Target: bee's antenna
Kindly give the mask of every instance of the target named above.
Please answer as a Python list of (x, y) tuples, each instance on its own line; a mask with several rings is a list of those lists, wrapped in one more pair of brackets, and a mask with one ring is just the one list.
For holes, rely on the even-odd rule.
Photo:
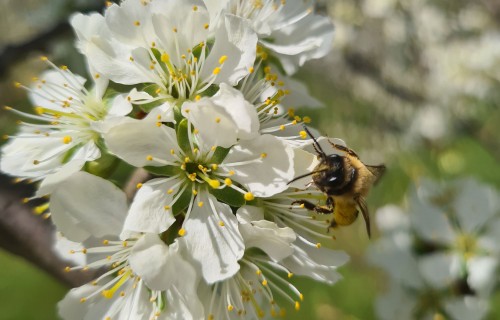
[(316, 152), (322, 156), (324, 158), (326, 158), (326, 153), (325, 153), (320, 145), (316, 139), (305, 125), (303, 125), (304, 130), (306, 131), (308, 135), (312, 138), (314, 142), (313, 146)]

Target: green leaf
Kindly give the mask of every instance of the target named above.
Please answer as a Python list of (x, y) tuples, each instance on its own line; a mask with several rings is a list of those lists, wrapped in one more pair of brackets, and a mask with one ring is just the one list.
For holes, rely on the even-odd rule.
[(212, 163), (219, 164), (223, 162), (230, 150), (230, 148), (217, 147), (212, 157)]
[(157, 167), (151, 166), (147, 166), (143, 168), (148, 171), (150, 173), (154, 175), (161, 176), (167, 176), (169, 177), (175, 175), (179, 172), (179, 168), (175, 166), (169, 166)]
[(178, 143), (181, 149), (187, 154), (191, 155), (192, 151), (189, 143), (189, 139), (188, 136), (190, 133), (191, 128), (188, 128), (188, 123), (187, 119), (184, 118), (184, 119), (180, 121), (178, 125), (176, 130)]
[(227, 187), (228, 188), (220, 189), (211, 189), (210, 192), (213, 195), (220, 201), (221, 201), (231, 206), (236, 207), (240, 207), (244, 205), (245, 205), (245, 200), (242, 194), (239, 192), (231, 188)]

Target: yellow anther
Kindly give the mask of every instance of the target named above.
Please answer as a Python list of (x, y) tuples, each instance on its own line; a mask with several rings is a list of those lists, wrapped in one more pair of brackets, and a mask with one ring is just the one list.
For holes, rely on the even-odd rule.
[(9, 138), (10, 137), (6, 134), (2, 135), (2, 137), (3, 140), (8, 140)]
[(228, 311), (232, 311), (234, 308), (232, 305), (228, 305), (227, 308)]
[(197, 205), (199, 206), (197, 207), (201, 207), (199, 208), (203, 207), (204, 204), (203, 201), (199, 201)]
[(106, 240), (106, 239), (102, 241), (103, 245), (108, 245), (109, 244), (109, 240)]
[(209, 28), (209, 24), (207, 23), (205, 23), (203, 27), (205, 28), (203, 29), (208, 29)]
[(144, 185), (141, 183), (137, 183), (136, 188), (139, 189)]
[(127, 247), (128, 246), (128, 242), (126, 241), (122, 241), (122, 245), (123, 247)]
[(295, 303), (295, 310), (298, 311), (300, 310), (300, 304), (297, 300)]
[(193, 5), (193, 11), (197, 11), (198, 9), (199, 8), (195, 5), (194, 7)]
[(161, 127), (162, 126), (162, 122), (158, 121), (158, 123), (157, 121), (155, 125), (158, 127)]
[(227, 173), (231, 176), (235, 174), (235, 171), (233, 170), (231, 170)]
[(298, 124), (297, 123), (297, 120), (293, 120), (291, 123), (294, 125)]
[(261, 153), (260, 157), (264, 159), (265, 158), (267, 157), (267, 153)]
[(285, 125), (280, 125), (280, 130), (283, 131), (285, 130)]
[(263, 286), (267, 286), (268, 285), (268, 281), (267, 280), (263, 280), (262, 283)]
[(174, 33), (177, 33), (178, 29), (174, 27), (172, 30)]
[(151, 43), (151, 47), (154, 47), (152, 48), (156, 47), (156, 43), (154, 41)]
[(23, 198), (22, 201), (22, 203), (26, 204), (27, 203), (31, 200), (28, 198)]
[(68, 266), (66, 266), (64, 270), (66, 272), (70, 272), (71, 270), (72, 269)]
[(4, 106), (4, 110), (9, 111), (13, 109), (12, 107), (8, 106)]
[(214, 169), (214, 171), (218, 169), (218, 165), (216, 164), (212, 164), (211, 167), (213, 171)]
[(289, 118), (290, 117), (294, 117), (295, 115), (295, 110), (292, 108), (291, 107), (288, 111)]
[(222, 221), (219, 221), (219, 225), (220, 227), (224, 227), (225, 225), (226, 224)]
[(182, 228), (180, 230), (179, 228), (178, 235), (182, 237), (183, 236), (186, 234), (186, 230)]
[(250, 201), (254, 200), (254, 196), (251, 192), (247, 192), (246, 194), (245, 192), (244, 198), (246, 201)]
[(221, 56), (219, 60), (219, 64), (223, 64), (227, 59), (227, 57), (228, 56), (225, 55)]
[(64, 136), (63, 138), (63, 142), (64, 144), (68, 144), (72, 142), (72, 137), (70, 136)]
[(268, 74), (269, 73), (271, 72), (271, 67), (270, 66), (266, 66), (264, 69), (264, 73)]
[(171, 194), (175, 191), (173, 189), (169, 189), (168, 191), (167, 189), (167, 194)]
[(192, 160), (188, 157), (185, 157), (184, 160), (185, 163), (190, 163), (191, 161)]
[(302, 139), (306, 139), (307, 137), (307, 132), (302, 130), (302, 131), (299, 132), (299, 134)]
[(199, 101), (201, 98), (201, 96), (200, 95), (196, 95), (195, 97), (195, 101)]
[(288, 275), (288, 278), (292, 278), (293, 277), (293, 273), (288, 273), (287, 277)]
[(146, 158), (147, 161), (152, 161), (153, 159), (154, 158), (150, 155), (149, 154)]
[(302, 120), (303, 120), (303, 122), (307, 124), (310, 123), (311, 123), (312, 120), (311, 119), (309, 116), (304, 116)]
[(262, 273), (262, 272), (259, 268), (259, 270), (256, 270), (256, 273), (259, 277)]
[(316, 247), (319, 248), (321, 248), (321, 243), (317, 242), (319, 243), (316, 243)]
[(161, 56), (161, 61), (164, 63), (168, 63), (170, 60), (170, 58), (168, 54), (167, 53), (163, 53)]
[(173, 156), (175, 154), (175, 150), (173, 149), (171, 149), (170, 152)]
[(303, 119), (299, 116), (295, 116), (294, 119), (295, 121), (299, 122)]
[(192, 193), (193, 195), (197, 195), (198, 193), (199, 192), (195, 189), (192, 189)]
[(215, 75), (219, 74), (221, 70), (221, 68), (220, 67), (216, 67), (216, 69), (215, 67), (212, 73)]
[(97, 79), (101, 78), (100, 77), (100, 75), (101, 74), (98, 73), (94, 74), (94, 78)]
[(254, 67), (250, 67), (249, 69), (249, 73), (253, 73), (255, 71)]
[(215, 122), (218, 123), (222, 122), (221, 121), (221, 118), (217, 117), (216, 119), (215, 117)]
[(40, 115), (44, 113), (44, 108), (39, 106), (38, 106), (34, 108), (34, 111), (38, 114)]
[(208, 183), (210, 186), (211, 187), (215, 189), (220, 187), (220, 182), (221, 181), (212, 179), (208, 181)]
[(41, 56), (40, 59), (42, 61), (46, 61), (49, 59), (45, 56)]
[(141, 25), (140, 21), (134, 21), (134, 25), (136, 26), (140, 26)]
[(302, 293), (299, 295), (301, 301), (305, 300), (304, 299), (304, 297)]
[(80, 301), (80, 303), (85, 303), (86, 302), (86, 298), (81, 298)]
[(168, 205), (165, 205), (164, 208), (164, 210), (169, 210), (172, 208)]
[(232, 180), (229, 178), (225, 178), (224, 182), (226, 186), (231, 186), (232, 184)]

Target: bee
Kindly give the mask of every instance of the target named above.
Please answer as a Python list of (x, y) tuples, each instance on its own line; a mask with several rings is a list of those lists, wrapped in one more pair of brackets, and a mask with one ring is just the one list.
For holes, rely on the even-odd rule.
[(313, 140), (313, 146), (318, 158), (319, 163), (312, 172), (296, 177), (288, 183), (290, 183), (308, 176), (312, 176), (312, 183), (327, 196), (326, 205), (316, 205), (306, 200), (296, 200), (292, 204), (301, 204), (307, 209), (322, 214), (333, 214), (328, 229), (340, 226), (347, 226), (352, 224), (357, 218), (360, 210), (364, 219), (368, 236), (371, 237), (370, 218), (368, 208), (365, 199), (373, 185), (378, 181), (385, 171), (385, 165), (367, 165), (362, 162), (354, 151), (347, 147), (336, 144), (328, 140), (332, 147), (342, 152), (344, 155), (333, 154), (327, 155), (322, 148), (316, 139), (306, 127), (304, 127), (307, 133)]

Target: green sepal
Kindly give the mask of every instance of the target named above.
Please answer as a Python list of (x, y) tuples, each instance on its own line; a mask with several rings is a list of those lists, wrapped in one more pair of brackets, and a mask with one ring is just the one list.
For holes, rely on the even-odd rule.
[(215, 95), (219, 90), (219, 86), (215, 84), (211, 84), (203, 93), (203, 96), (206, 96), (211, 97)]
[(174, 166), (165, 166), (159, 167), (151, 166), (147, 166), (143, 168), (148, 171), (150, 173), (157, 176), (166, 176), (168, 177), (176, 175), (179, 171), (180, 170), (178, 167)]
[(230, 148), (217, 147), (211, 159), (211, 163), (219, 164), (223, 162), (230, 150)]
[(176, 123), (180, 123), (184, 118), (181, 111), (181, 107), (177, 104), (173, 106), (174, 115), (174, 119)]
[(191, 155), (192, 152), (188, 136), (190, 133), (191, 128), (188, 128), (188, 122), (185, 118), (181, 120), (177, 126), (177, 130), (176, 131), (178, 144), (180, 147), (186, 154)]
[(227, 187), (223, 189), (210, 189), (209, 192), (213, 195), (219, 200), (233, 207), (240, 207), (244, 205), (245, 205), (245, 200), (243, 194), (231, 188)]
[(179, 214), (189, 206), (191, 199), (192, 191), (190, 188), (186, 188), (186, 189), (183, 193), (175, 203), (172, 208), (172, 214), (175, 216), (179, 215)]
[(102, 152), (101, 156), (99, 159), (92, 161), (86, 163), (84, 167), (85, 171), (92, 174), (103, 178), (107, 178), (111, 176), (114, 172), (120, 162), (120, 159), (106, 152)]

